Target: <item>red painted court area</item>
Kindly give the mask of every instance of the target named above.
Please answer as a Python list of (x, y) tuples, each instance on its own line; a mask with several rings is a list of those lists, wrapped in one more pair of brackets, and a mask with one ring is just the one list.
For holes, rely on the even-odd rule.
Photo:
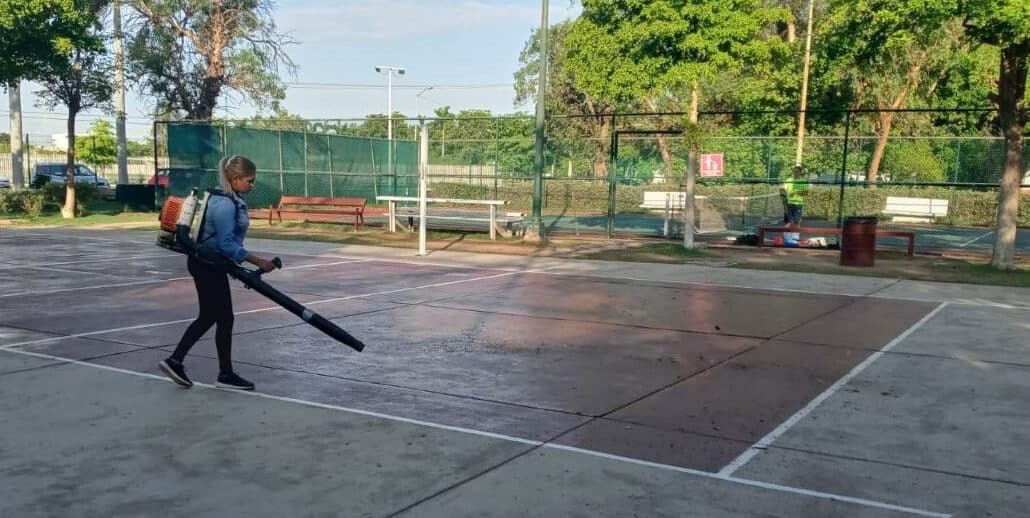
[[(235, 312), (234, 358), (238, 371), (256, 383), (258, 392), (426, 422), (579, 448), (716, 473), (870, 355), (902, 333), (935, 307), (935, 303), (559, 275), (546, 272), (472, 268), (330, 256), (282, 256), (288, 268), (265, 276), (267, 281), (362, 339), (369, 347), (361, 354), (336, 343), (258, 295), (234, 283)], [(158, 360), (168, 355), (196, 310), (192, 281), (185, 272), (184, 257), (141, 243), (113, 242), (99, 255), (92, 244), (27, 237), (5, 245), (4, 305), (0, 325), (23, 334), (6, 340), (5, 347), (155, 374)], [(186, 364), (194, 381), (212, 382), (218, 369), (210, 334), (193, 351)], [(64, 264), (41, 264), (33, 258), (60, 256)]]

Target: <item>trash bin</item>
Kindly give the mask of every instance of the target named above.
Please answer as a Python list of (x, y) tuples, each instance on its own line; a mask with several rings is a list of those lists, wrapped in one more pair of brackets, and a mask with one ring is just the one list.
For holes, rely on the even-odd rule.
[(115, 200), (123, 203), (126, 210), (141, 211), (155, 211), (155, 185), (121, 184), (116, 186), (115, 195)]
[(876, 230), (878, 221), (877, 217), (849, 217), (844, 222), (841, 237), (841, 243), (840, 264), (845, 266), (868, 267), (874, 266), (875, 258)]

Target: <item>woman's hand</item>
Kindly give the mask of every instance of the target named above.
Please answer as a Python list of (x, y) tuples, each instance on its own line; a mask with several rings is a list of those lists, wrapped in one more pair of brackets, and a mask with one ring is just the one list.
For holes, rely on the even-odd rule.
[(246, 261), (251, 263), (257, 266), (264, 272), (270, 272), (277, 267), (270, 261), (261, 257), (253, 255), (251, 255), (246, 258)]

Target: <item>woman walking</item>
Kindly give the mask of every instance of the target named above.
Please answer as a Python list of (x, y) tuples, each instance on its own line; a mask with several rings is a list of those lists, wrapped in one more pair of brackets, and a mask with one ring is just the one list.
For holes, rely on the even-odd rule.
[[(212, 326), (216, 326), (215, 342), (219, 364), (218, 387), (246, 390), (254, 390), (254, 384), (240, 376), (232, 369), (231, 344), (234, 316), (227, 272), (214, 265), (204, 262), (190, 255), (186, 266), (194, 281), (198, 298), (199, 314), (186, 330), (172, 355), (159, 363), (161, 370), (180, 386), (189, 387), (193, 384), (187, 376), (183, 362), (190, 349)], [(219, 161), (220, 190), (212, 191), (207, 203), (197, 241), (198, 245), (210, 253), (216, 253), (233, 263), (249, 262), (268, 272), (276, 268), (270, 261), (250, 253), (242, 245), (249, 226), (247, 206), (240, 196), (253, 188), (256, 177), (256, 165), (244, 156), (235, 155)]]

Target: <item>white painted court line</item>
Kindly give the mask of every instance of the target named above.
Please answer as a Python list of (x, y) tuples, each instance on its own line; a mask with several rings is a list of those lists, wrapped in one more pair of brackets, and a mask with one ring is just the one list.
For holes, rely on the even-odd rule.
[(0, 270), (19, 268), (26, 268), (34, 266), (45, 266), (49, 267), (58, 266), (64, 266), (82, 264), (89, 264), (121, 261), (141, 259), (160, 258), (168, 257), (169, 258), (176, 257), (178, 254), (168, 253), (156, 254), (111, 258), (71, 261), (40, 264), (17, 264), (13, 263), (8, 265), (0, 265)]
[(720, 470), (719, 475), (729, 477), (746, 464), (762, 451), (766, 449), (776, 440), (810, 413), (822, 403), (864, 370), (935, 316), (950, 303), (943, 302), (881, 349), (871, 355), (797, 412), (753, 445), (750, 448)]
[[(462, 279), (412, 287), (408, 287), (369, 293), (346, 296), (302, 303), (306, 306), (310, 306), (359, 298), (397, 293), (419, 289), (439, 287), (515, 275), (528, 272), (517, 271), (467, 279)], [(22, 346), (56, 341), (73, 338), (77, 338), (124, 331), (141, 329), (188, 322), (192, 322), (194, 317), (186, 319), (137, 325), (118, 328), (66, 335), (11, 344), (0, 346), (0, 350), (4, 350)], [(281, 307), (277, 306), (262, 308), (234, 313), (234, 315), (243, 315), (276, 310), (287, 311)]]
[[(144, 281), (103, 285), (94, 285), (90, 286), (26, 292), (22, 292), (0, 295), (1, 298), (59, 293), (78, 291), (102, 289), (168, 282), (189, 279), (192, 277), (187, 276), (185, 277), (178, 277)], [(369, 261), (365, 259), (359, 260), (352, 260), (327, 263), (319, 263), (307, 265), (291, 266), (287, 266), (281, 269), (286, 270), (310, 268), (362, 262)], [(155, 272), (158, 274), (164, 274), (168, 272)]]
[(671, 465), (642, 460), (575, 447), (551, 443), (545, 443), (542, 447), (580, 453), (592, 456), (610, 459), (632, 464), (651, 467), (669, 471), (674, 471), (701, 477), (714, 479), (776, 491), (790, 493), (817, 498), (852, 503), (859, 505), (901, 512), (915, 515), (939, 518), (948, 518), (951, 514), (934, 512), (861, 498), (794, 487), (741, 478)]
[(970, 240), (958, 246), (961, 248), (964, 248), (973, 243), (980, 240), (981, 239), (990, 235), (994, 234), (994, 231), (990, 231), (980, 236)]
[(188, 279), (191, 277), (177, 277), (175, 278), (169, 278), (153, 280), (103, 285), (94, 285), (86, 287), (79, 287), (37, 291), (26, 292), (22, 292), (0, 295), (0, 298), (27, 296), (88, 290), (103, 289), (160, 283)]
[(20, 234), (24, 235), (44, 236), (48, 238), (62, 238), (80, 240), (91, 240), (116, 243), (137, 244), (143, 244), (154, 245), (154, 242), (148, 241), (126, 240), (113, 239), (94, 236), (80, 236), (58, 233), (36, 233), (34, 234)]
[(99, 275), (109, 277), (124, 278), (124, 275), (114, 274), (102, 272), (87, 272), (47, 266), (29, 265), (21, 266), (21, 268), (32, 270), (38, 270), (56, 272), (72, 275), (78, 275), (82, 276), (87, 275)]
[[(221, 390), (245, 397), (253, 397), (360, 415), (447, 431), (490, 438), (532, 446), (565, 451), (667, 471), (671, 471), (753, 487), (814, 498), (844, 502), (869, 507), (934, 518), (950, 518), (951, 514), (934, 512), (866, 499), (775, 484), (636, 459), (580, 448), (467, 428), (424, 421), (388, 414), (256, 392), (221, 389), (209, 384), (194, 382), (194, 388)], [(52, 360), (171, 383), (165, 376), (120, 368), (46, 354), (11, 349), (6, 352)]]

